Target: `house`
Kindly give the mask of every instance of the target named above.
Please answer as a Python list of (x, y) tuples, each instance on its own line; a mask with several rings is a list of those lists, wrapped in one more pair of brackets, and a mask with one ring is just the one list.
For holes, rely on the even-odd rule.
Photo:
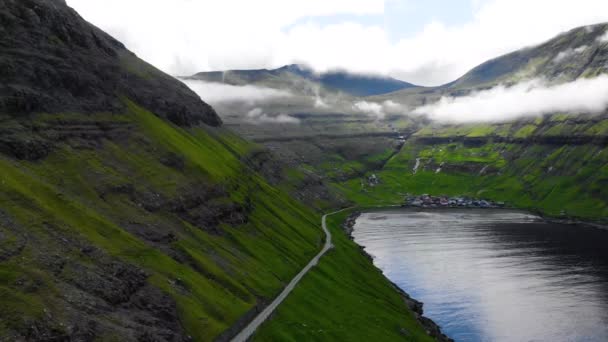
[(418, 199), (416, 199), (410, 202), (411, 206), (417, 207), (421, 207), (423, 204), (422, 200)]

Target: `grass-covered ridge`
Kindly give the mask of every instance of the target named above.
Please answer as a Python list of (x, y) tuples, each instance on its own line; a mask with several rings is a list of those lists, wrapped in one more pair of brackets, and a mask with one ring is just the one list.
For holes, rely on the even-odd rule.
[[(252, 308), (277, 294), (283, 286), (320, 248), (322, 240), (319, 215), (291, 199), (288, 194), (269, 184), (257, 173), (241, 161), (254, 147), (226, 130), (199, 127), (186, 129), (177, 127), (129, 101), (127, 113), (107, 116), (109, 121), (129, 123), (130, 132), (111, 139), (101, 138), (91, 147), (76, 138), (57, 144), (50, 156), (38, 161), (21, 161), (0, 155), (0, 301), (5, 304), (0, 309), (0, 337), (28, 336), (31, 324), (40, 325), (37, 331), (47, 331), (54, 336), (73, 335), (74, 322), (95, 322), (95, 338), (110, 339), (115, 333), (123, 340), (137, 339), (151, 327), (136, 320), (138, 314), (147, 315), (151, 309), (142, 308), (132, 302), (144, 289), (155, 288), (176, 303), (177, 324), (196, 340), (211, 340), (227, 329)], [(74, 119), (95, 121), (97, 117), (72, 114), (58, 116), (42, 115), (32, 119), (40, 128), (49, 127), (59, 120), (65, 125)], [(132, 307), (134, 320), (125, 319), (120, 308)], [(141, 271), (113, 273), (106, 268), (118, 266), (127, 270), (134, 268)], [(234, 212), (242, 213), (242, 217), (224, 217)], [(100, 304), (83, 311), (88, 302)], [(204, 221), (217, 215), (217, 221)], [(151, 298), (152, 305), (161, 305)]]

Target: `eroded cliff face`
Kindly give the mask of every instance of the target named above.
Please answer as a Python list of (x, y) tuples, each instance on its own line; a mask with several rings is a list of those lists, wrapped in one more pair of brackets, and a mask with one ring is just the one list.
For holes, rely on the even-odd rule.
[(212, 126), (221, 126), (221, 121), (214, 110), (184, 85), (139, 59), (121, 43), (84, 20), (62, 0), (2, 0), (0, 4), (0, 77), (2, 81), (0, 88), (0, 112), (20, 117), (30, 113), (62, 113), (69, 112), (88, 113), (124, 111), (125, 106), (120, 97), (126, 97), (162, 117), (182, 126), (205, 124)]

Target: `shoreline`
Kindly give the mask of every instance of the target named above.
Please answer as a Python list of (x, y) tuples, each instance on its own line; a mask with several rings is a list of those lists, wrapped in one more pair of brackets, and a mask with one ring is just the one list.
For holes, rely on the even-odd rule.
[(593, 228), (605, 230), (608, 230), (608, 223), (590, 220), (578, 217), (560, 217), (548, 215), (537, 209), (530, 209), (513, 207), (509, 206), (495, 207), (462, 206), (414, 206), (406, 204), (399, 205), (390, 205), (374, 207), (363, 207), (361, 211), (405, 209), (425, 211), (444, 210), (506, 210), (523, 212), (535, 215), (547, 223), (551, 223), (575, 226), (582, 226), (588, 228)]
[(593, 228), (597, 229), (608, 230), (608, 224), (592, 221), (588, 221), (577, 218), (560, 218), (551, 216), (547, 216), (540, 212), (529, 211), (537, 215), (547, 223), (553, 223), (567, 225), (578, 226), (582, 226), (588, 228)]
[[(365, 251), (364, 246), (357, 244), (352, 235), (356, 221), (362, 212), (358, 210), (349, 215), (341, 225), (341, 227), (351, 241), (352, 241), (359, 247), (360, 253), (368, 259), (376, 269), (380, 271), (384, 277), (401, 296), (407, 306), (414, 314), (416, 319), (425, 330), (429, 336), (430, 336), (441, 342), (454, 342), (454, 340), (450, 338), (442, 332), (441, 327), (431, 319), (423, 315), (424, 313), (423, 309), (424, 303), (413, 298), (403, 289), (401, 288), (384, 275), (384, 272), (373, 263), (373, 257)], [(396, 207), (391, 207), (391, 209), (396, 209)]]
[[(485, 207), (470, 206), (448, 207), (421, 207), (403, 204), (399, 205), (390, 205), (370, 207), (361, 207), (356, 211), (349, 215), (341, 225), (342, 228), (347, 235), (359, 248), (361, 253), (373, 263), (373, 257), (365, 251), (365, 247), (360, 245), (355, 241), (353, 236), (354, 226), (360, 215), (364, 212), (370, 212), (386, 210), (396, 211), (401, 210), (439, 211), (444, 210), (502, 210), (519, 211), (535, 215), (543, 222), (597, 229), (608, 230), (608, 224), (600, 223), (592, 221), (586, 221), (575, 217), (560, 218), (549, 216), (537, 210), (508, 207)], [(402, 297), (410, 309), (416, 316), (417, 321), (420, 323), (429, 335), (439, 341), (454, 341), (441, 331), (441, 327), (428, 317), (423, 316), (423, 307), (424, 303), (413, 298), (403, 289), (393, 282), (388, 277), (384, 276), (389, 282)], [(374, 266), (384, 275), (384, 272), (374, 264)]]

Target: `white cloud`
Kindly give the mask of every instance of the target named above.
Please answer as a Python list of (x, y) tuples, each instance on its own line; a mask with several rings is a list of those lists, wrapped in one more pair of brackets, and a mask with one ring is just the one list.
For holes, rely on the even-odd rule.
[(407, 110), (403, 105), (397, 103), (390, 100), (387, 100), (381, 103), (364, 101), (360, 101), (353, 104), (353, 108), (354, 110), (368, 115), (373, 116), (380, 120), (384, 119), (387, 114), (405, 114)]
[(300, 120), (294, 117), (284, 114), (280, 114), (275, 116), (271, 116), (267, 114), (260, 108), (255, 108), (247, 113), (247, 119), (251, 122), (255, 124), (277, 123), (282, 124), (299, 124)]
[(331, 107), (319, 96), (316, 96), (314, 100), (314, 107), (318, 109), (327, 109)]
[(205, 101), (213, 105), (228, 102), (242, 102), (252, 104), (274, 99), (287, 98), (292, 97), (291, 93), (287, 91), (249, 85), (241, 86), (237, 86), (219, 83), (206, 82), (195, 80), (182, 80), (187, 85)]
[(599, 37), (598, 40), (600, 43), (604, 43), (608, 42), (608, 30), (604, 35)]
[[(463, 25), (448, 25), (438, 22), (429, 24), (416, 37), (403, 39), (397, 44), (394, 56), (402, 61), (402, 67), (394, 69), (402, 76), (424, 84), (428, 82), (434, 84), (452, 81), (480, 63), (500, 55), (528, 46), (535, 45), (553, 37), (561, 32), (580, 26), (608, 21), (608, 2), (603, 0), (583, 0), (574, 2), (567, 0), (488, 0), (480, 4), (474, 15), (474, 19)], [(388, 65), (394, 65), (398, 62), (393, 62)], [(421, 70), (426, 72), (420, 74)]]
[(391, 114), (402, 114), (407, 111), (406, 107), (400, 104), (390, 100), (387, 100), (383, 102), (383, 109), (386, 113)]
[(353, 105), (353, 109), (360, 112), (373, 116), (377, 117), (379, 119), (384, 119), (385, 115), (386, 115), (383, 110), (382, 105), (379, 104), (374, 102), (360, 101), (361, 102), (357, 102)]
[(501, 86), (462, 97), (445, 97), (435, 103), (420, 107), (414, 110), (414, 114), (428, 115), (432, 120), (451, 122), (482, 122), (505, 121), (527, 116), (533, 116), (558, 112), (591, 113), (600, 113), (608, 108), (608, 76), (604, 75), (591, 79), (580, 79), (573, 82), (557, 85), (549, 85), (543, 80), (538, 79), (521, 83), (510, 87)]
[(589, 48), (587, 45), (584, 45), (574, 49), (573, 48), (569, 48), (559, 53), (553, 60), (554, 63), (559, 63), (567, 59), (569, 59), (577, 56), (583, 53)]
[(312, 91), (314, 95), (314, 107), (318, 109), (326, 109), (330, 108), (330, 105), (324, 100), (320, 94), (320, 87), (315, 85)]
[(84, 18), (99, 26), (122, 41), (131, 49), (152, 64), (174, 75), (189, 75), (201, 71), (243, 68), (260, 68), (276, 64), (276, 56), (281, 50), (279, 44), (284, 38), (283, 30), (304, 18), (348, 14), (360, 15), (369, 14), (381, 14), (384, 10), (384, 0), (260, 0), (256, 1), (246, 0), (106, 0), (102, 1), (82, 0), (67, 0)]
[[(608, 0), (476, 0), (471, 21), (450, 25), (435, 20), (406, 36), (396, 36), (384, 26), (357, 19), (357, 15), (386, 15), (384, 0), (225, 0), (221, 1), (165, 0), (67, 0), (85, 17), (125, 42), (128, 47), (156, 66), (174, 75), (186, 75), (201, 71), (247, 68), (275, 67), (295, 62), (305, 62), (319, 71), (339, 67), (358, 72), (374, 72), (394, 75), (405, 80), (423, 85), (436, 85), (454, 80), (473, 67), (493, 57), (527, 46), (537, 44), (569, 29), (608, 20)], [(316, 20), (321, 16), (331, 16), (340, 14), (355, 14), (338, 19)]]

